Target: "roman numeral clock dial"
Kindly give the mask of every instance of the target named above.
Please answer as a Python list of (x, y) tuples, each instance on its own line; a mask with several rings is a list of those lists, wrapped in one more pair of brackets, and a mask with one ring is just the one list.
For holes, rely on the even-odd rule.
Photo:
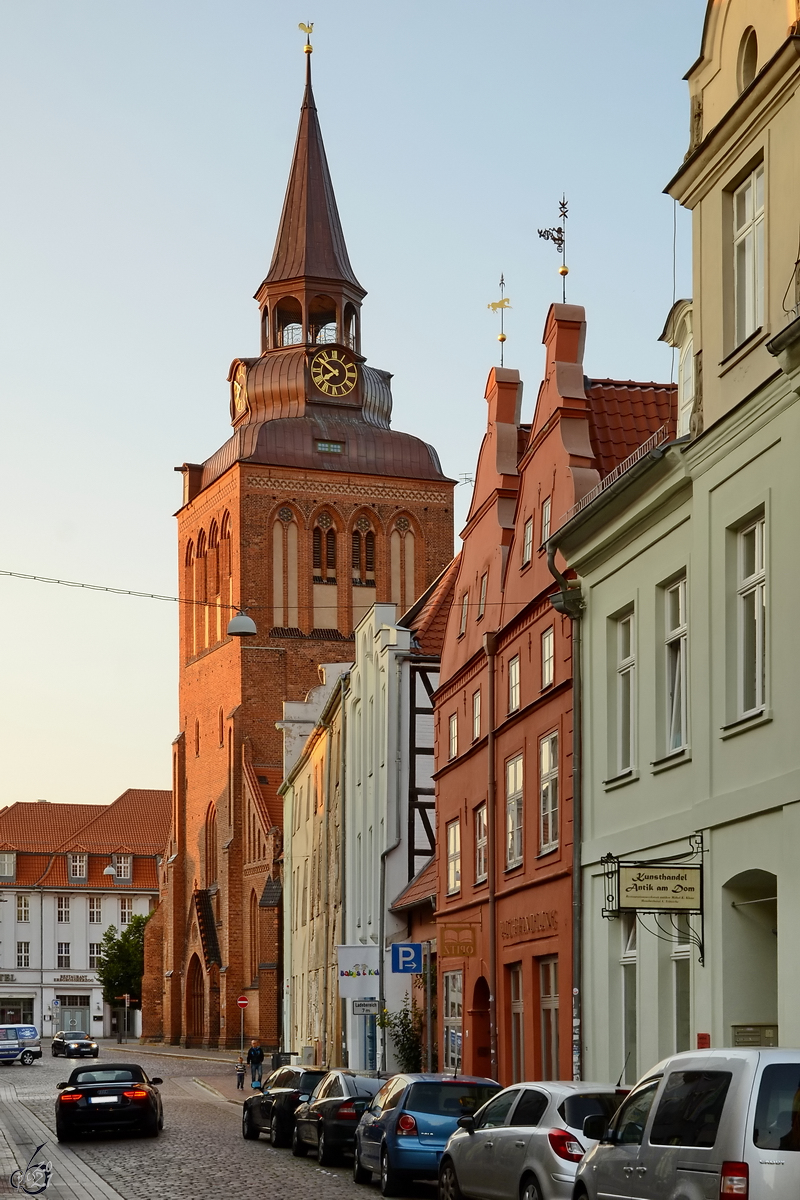
[(354, 390), (358, 377), (357, 365), (347, 356), (336, 349), (320, 350), (314, 357), (311, 364), (311, 375), (313, 383), (323, 395), (333, 397), (343, 397)]

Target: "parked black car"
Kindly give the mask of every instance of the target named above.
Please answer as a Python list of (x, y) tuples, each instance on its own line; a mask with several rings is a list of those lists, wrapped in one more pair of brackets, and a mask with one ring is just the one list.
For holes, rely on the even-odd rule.
[(250, 1140), (257, 1139), (261, 1133), (268, 1133), (272, 1146), (289, 1146), (292, 1137), (295, 1110), (300, 1102), (307, 1101), (319, 1082), (328, 1072), (323, 1068), (282, 1067), (273, 1072), (264, 1082), (261, 1090), (248, 1097), (243, 1106), (242, 1128), (243, 1138)]
[(52, 1038), (51, 1050), (52, 1056), (62, 1055), (66, 1057), (90, 1057), (97, 1058), (99, 1053), (98, 1043), (89, 1037), (85, 1031), (59, 1031)]
[(316, 1148), (319, 1165), (327, 1165), (336, 1161), (342, 1152), (352, 1153), (356, 1126), (372, 1098), (383, 1085), (384, 1080), (358, 1075), (346, 1070), (331, 1070), (319, 1083), (309, 1101), (300, 1104), (295, 1113), (295, 1124), (292, 1136), (292, 1154), (297, 1157), (305, 1156), (310, 1148)]
[(56, 1131), (59, 1142), (70, 1141), (78, 1134), (128, 1129), (156, 1138), (163, 1127), (163, 1110), (158, 1085), (163, 1081), (156, 1077), (150, 1079), (139, 1065), (120, 1063), (104, 1064), (100, 1067), (78, 1067), (73, 1070), (68, 1081), (57, 1084), (60, 1094), (55, 1104)]

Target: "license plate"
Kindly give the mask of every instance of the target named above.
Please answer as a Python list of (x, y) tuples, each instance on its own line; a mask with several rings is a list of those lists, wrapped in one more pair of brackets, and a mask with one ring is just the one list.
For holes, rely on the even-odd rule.
[(101, 1096), (97, 1097), (90, 1097), (88, 1101), (92, 1104), (112, 1104), (117, 1102), (118, 1097), (114, 1096)]

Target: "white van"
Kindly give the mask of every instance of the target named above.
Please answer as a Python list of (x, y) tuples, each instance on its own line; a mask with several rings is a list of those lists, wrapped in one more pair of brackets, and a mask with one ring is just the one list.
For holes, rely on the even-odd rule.
[(0, 1025), (0, 1063), (9, 1064), (15, 1061), (19, 1061), (24, 1065), (32, 1065), (35, 1059), (42, 1057), (39, 1033), (35, 1026), (20, 1023), (14, 1024)]
[(581, 1160), (576, 1177), (572, 1200), (713, 1200), (730, 1195), (748, 1200), (797, 1200), (800, 1195), (800, 1050), (767, 1048), (759, 1049), (724, 1049), (681, 1053), (662, 1061), (642, 1078), (621, 1105), (608, 1128), (602, 1130), (602, 1118), (588, 1117), (583, 1125), (586, 1136), (600, 1140)]

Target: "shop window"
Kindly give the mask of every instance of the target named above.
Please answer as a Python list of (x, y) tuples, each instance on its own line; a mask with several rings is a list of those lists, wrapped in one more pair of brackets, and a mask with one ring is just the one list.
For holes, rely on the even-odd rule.
[(461, 970), (443, 973), (443, 1044), (442, 1067), (444, 1071), (451, 1070), (455, 1072), (461, 1069), (462, 1058), (463, 986), (463, 976)]
[(558, 960), (557, 955), (539, 960), (541, 1046), (542, 1078), (546, 1080), (559, 1078), (559, 1001)]

